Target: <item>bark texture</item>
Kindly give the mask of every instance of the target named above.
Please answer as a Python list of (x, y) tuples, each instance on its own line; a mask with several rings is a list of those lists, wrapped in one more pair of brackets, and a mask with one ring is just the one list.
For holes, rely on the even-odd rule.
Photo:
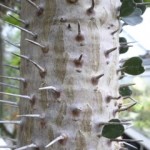
[[(110, 143), (109, 140), (99, 135), (103, 127), (98, 124), (103, 121), (108, 121), (114, 117), (114, 111), (117, 107), (116, 100), (108, 100), (108, 96), (118, 97), (118, 76), (116, 72), (118, 67), (118, 33), (112, 33), (119, 28), (118, 18), (117, 20), (118, 11), (117, 11), (120, 4), (120, 0), (94, 0), (94, 8), (92, 8), (92, 0), (35, 0), (36, 4), (40, 7), (40, 12), (27, 1), (21, 1), (21, 15), (23, 19), (29, 22), (29, 30), (38, 35), (36, 38), (26, 33), (22, 33), (21, 40), (21, 54), (28, 56), (46, 70), (46, 72), (41, 72), (30, 62), (22, 59), (21, 64), (21, 76), (25, 78), (27, 82), (27, 86), (21, 85), (21, 94), (33, 97), (31, 101), (24, 99), (20, 100), (20, 114), (40, 114), (42, 118), (33, 118), (21, 117), (22, 123), (20, 127), (18, 139), (19, 139), (18, 147), (34, 143), (42, 150), (51, 141), (63, 134), (67, 136), (64, 140), (60, 140), (47, 149), (52, 150), (112, 150), (116, 149), (113, 143)], [(33, 40), (45, 46), (49, 51), (44, 53), (40, 47), (26, 41), (24, 40), (27, 38)], [(53, 88), (48, 90), (39, 90), (40, 87), (53, 86)], [(106, 53), (106, 51), (116, 47), (117, 49), (111, 53)], [(101, 78), (97, 76), (104, 74)], [(44, 11), (42, 12), (42, 7)]]
[[(2, 76), (3, 72), (3, 46), (2, 37), (1, 39), (2, 34), (1, 31), (2, 33), (1, 24), (0, 22), (0, 73)], [(2, 104), (0, 104), (0, 118), (2, 118), (3, 114), (2, 116), (3, 112), (2, 114), (3, 110)], [(3, 88), (1, 84), (0, 87), (0, 91), (3, 91)], [(0, 95), (0, 99), (3, 99), (3, 97), (4, 96)], [(2, 82), (2, 80), (0, 77), (0, 82)], [(0, 130), (0, 132), (1, 132), (1, 131)]]

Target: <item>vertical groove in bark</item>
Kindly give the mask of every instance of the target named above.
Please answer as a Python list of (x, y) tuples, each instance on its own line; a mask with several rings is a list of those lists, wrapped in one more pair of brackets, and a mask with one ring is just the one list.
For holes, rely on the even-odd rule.
[[(102, 128), (98, 128), (96, 124), (101, 121), (107, 121), (113, 117), (114, 101), (107, 103), (105, 98), (109, 95), (118, 96), (117, 87), (118, 89), (118, 78), (116, 72), (118, 61), (118, 51), (115, 51), (106, 56), (105, 51), (118, 46), (118, 34), (111, 35), (111, 32), (115, 31), (118, 26), (117, 15), (117, 8), (119, 5), (119, 0), (95, 0), (94, 12), (90, 14), (86, 12), (91, 6), (91, 0), (80, 0), (75, 3), (70, 3), (66, 0), (37, 0), (36, 3), (41, 5), (44, 9), (43, 15), (37, 16), (36, 13), (36, 9), (33, 9), (31, 5), (25, 1), (21, 1), (22, 5), (22, 9), (21, 14), (22, 18), (29, 21), (30, 25), (29, 29), (38, 35), (36, 41), (49, 47), (48, 53), (43, 53), (39, 47), (25, 41), (25, 38), (34, 39), (26, 33), (22, 33), (21, 46), (21, 54), (27, 55), (43, 67), (46, 68), (46, 76), (42, 78), (41, 77), (38, 70), (30, 63), (24, 60), (21, 61), (21, 75), (26, 78), (28, 83), (26, 88), (22, 86), (21, 89), (21, 93), (27, 95), (35, 95), (35, 104), (33, 105), (28, 101), (20, 100), (20, 114), (27, 114), (31, 113), (36, 114), (41, 114), (45, 117), (36, 119), (25, 119), (19, 131), (19, 146), (35, 143), (41, 147), (47, 145), (48, 143), (62, 134), (67, 134), (68, 138), (64, 144), (58, 142), (48, 149), (58, 150), (82, 150), (101, 149), (103, 145), (103, 150), (114, 149), (114, 144), (107, 144), (108, 140), (102, 137), (98, 138), (97, 136)], [(103, 73), (105, 75), (98, 80), (97, 84), (92, 84), (91, 78)], [(50, 90), (39, 91), (39, 87), (54, 86), (57, 91), (49, 89)], [(75, 60), (77, 60), (82, 53), (82, 65), (75, 65)]]

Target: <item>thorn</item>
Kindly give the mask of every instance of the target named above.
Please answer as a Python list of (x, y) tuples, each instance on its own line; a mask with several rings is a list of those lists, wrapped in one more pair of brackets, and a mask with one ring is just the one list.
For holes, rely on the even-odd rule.
[(9, 67), (13, 69), (20, 70), (20, 67), (16, 66), (14, 66), (7, 64), (2, 64), (5, 66)]
[(47, 145), (44, 147), (47, 148), (59, 141), (66, 140), (67, 140), (68, 136), (67, 138), (67, 135), (63, 134), (61, 135), (52, 141)]
[(67, 27), (70, 31), (71, 29), (71, 25), (69, 23)]
[(0, 120), (0, 124), (21, 124), (21, 121), (12, 121), (6, 120), (4, 121)]
[(26, 99), (31, 100), (33, 99), (29, 96), (25, 95), (23, 95), (13, 94), (13, 93), (0, 92), (0, 94), (12, 96)]
[(32, 144), (27, 145), (16, 149), (14, 150), (24, 150), (30, 148), (37, 148), (37, 145), (36, 145), (32, 143)]
[(74, 117), (78, 117), (80, 114), (82, 110), (79, 108), (72, 108), (72, 114)]
[(121, 125), (119, 124), (124, 125), (130, 125), (132, 123), (126, 122), (102, 122), (98, 123), (98, 126), (105, 125)]
[(10, 101), (4, 100), (0, 100), (0, 102), (6, 104), (11, 105), (15, 105), (13, 106), (18, 107), (18, 103)]
[(112, 52), (118, 49), (116, 48), (118, 47), (113, 47), (115, 48), (112, 48), (108, 50), (105, 51), (105, 55), (106, 57)]
[(121, 26), (120, 20), (119, 22), (118, 20), (119, 25), (117, 29), (110, 34), (113, 35), (119, 31)]
[(74, 63), (76, 67), (81, 67), (83, 63), (82, 59), (83, 55), (81, 54), (78, 59), (76, 59), (75, 58)]
[(121, 29), (119, 28), (117, 29), (110, 34), (113, 35), (119, 31)]
[(27, 0), (31, 5), (37, 9), (37, 14), (38, 16), (42, 15), (44, 10), (43, 7), (36, 5), (37, 4), (30, 0)]
[(121, 75), (117, 78), (120, 80), (126, 76), (127, 75)]
[(84, 37), (81, 33), (80, 23), (78, 21), (78, 34), (75, 39), (79, 42), (80, 42), (84, 40)]
[(26, 114), (24, 115), (17, 115), (17, 117), (25, 117), (38, 118), (44, 118), (39, 114)]
[(133, 145), (126, 142), (122, 142), (123, 144), (133, 148), (134, 149), (139, 149)]
[(137, 41), (132, 41), (130, 42), (120, 42), (120, 45), (125, 45), (135, 43), (137, 43)]
[(46, 86), (48, 87), (43, 87), (39, 88), (40, 92), (42, 90), (52, 90), (56, 91), (58, 90), (54, 87), (52, 86)]
[(9, 137), (3, 136), (0, 137), (4, 139), (4, 140), (8, 140), (13, 142), (15, 143), (19, 140), (15, 139)]
[(0, 82), (0, 85), (6, 86), (12, 88), (19, 89), (19, 87), (5, 83)]
[(18, 11), (7, 6), (2, 4), (3, 3), (0, 3), (0, 7), (2, 7), (8, 10), (17, 14), (19, 14), (19, 12)]
[(20, 22), (24, 24), (26, 28), (29, 27), (29, 23), (28, 23), (23, 20), (19, 18), (17, 18), (14, 16), (10, 14), (9, 15), (9, 16)]
[(45, 46), (40, 44), (40, 43), (34, 41), (29, 39), (24, 39), (27, 41), (35, 45), (40, 47), (44, 53), (47, 53), (49, 51), (48, 47)]
[(15, 146), (11, 146), (3, 145), (5, 146), (0, 145), (0, 150), (1, 148), (6, 149), (4, 148), (8, 149), (6, 148), (13, 149), (17, 147)]
[(135, 2), (136, 6), (140, 6), (143, 5), (141, 6), (146, 5), (150, 5), (150, 2), (144, 2), (140, 3), (136, 3)]
[(25, 78), (16, 77), (4, 76), (0, 76), (0, 78), (10, 79), (14, 80), (21, 81), (25, 83), (26, 82)]
[(17, 54), (12, 52), (12, 54), (22, 58), (26, 60), (27, 60), (33, 64), (39, 69), (41, 77), (45, 77), (46, 71), (46, 69), (42, 67), (38, 64), (29, 58), (28, 56), (22, 55)]
[(99, 74), (101, 75), (98, 75), (94, 77), (92, 77), (91, 81), (93, 82), (91, 83), (95, 85), (98, 84), (99, 79), (103, 76), (105, 75), (103, 74)]
[(134, 102), (138, 103), (138, 101), (137, 101), (131, 97), (129, 96), (125, 96), (127, 97), (123, 97), (123, 99), (128, 99), (128, 98)]
[(134, 103), (126, 107), (117, 109), (116, 112), (118, 112), (125, 111), (129, 109), (138, 103), (136, 102), (134, 102)]
[(133, 45), (120, 45), (119, 49), (120, 48), (126, 48), (133, 47)]
[(122, 88), (135, 85), (135, 83), (129, 83), (127, 84), (122, 84), (118, 87), (121, 88)]
[(134, 119), (122, 119), (119, 121), (123, 122), (134, 121)]
[(122, 96), (115, 97), (111, 96), (107, 96), (106, 101), (109, 102), (113, 99), (114, 100), (119, 100)]
[(139, 140), (127, 139), (112, 139), (109, 141), (116, 142), (143, 142), (143, 140)]
[(91, 7), (87, 10), (87, 12), (89, 15), (95, 12), (94, 11), (95, 4), (94, 0), (90, 0), (92, 1)]
[(14, 45), (12, 46), (16, 47), (20, 49), (20, 46), (12, 43), (9, 41), (5, 39), (2, 39), (11, 45)]
[(37, 34), (35, 34), (32, 32), (26, 29), (21, 27), (8, 22), (7, 21), (8, 24), (17, 28), (20, 29), (20, 30), (25, 32), (31, 35), (36, 39), (37, 38)]
[(118, 73), (125, 70), (127, 67), (125, 66), (126, 67), (122, 67), (118, 69), (117, 70), (116, 72)]
[(61, 93), (59, 90), (52, 86), (46, 86), (48, 87), (43, 87), (39, 88), (40, 91), (45, 90), (50, 90), (54, 91), (56, 98), (59, 98)]

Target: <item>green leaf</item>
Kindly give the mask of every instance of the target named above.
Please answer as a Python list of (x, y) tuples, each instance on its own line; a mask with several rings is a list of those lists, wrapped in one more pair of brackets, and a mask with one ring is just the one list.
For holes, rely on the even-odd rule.
[(123, 37), (119, 37), (119, 41), (120, 45), (119, 53), (122, 54), (127, 52), (129, 48), (127, 47), (123, 47), (127, 45), (127, 40)]
[(137, 3), (137, 8), (141, 9), (142, 13), (142, 15), (145, 11), (146, 10), (146, 6), (144, 5), (138, 5)]
[(130, 15), (126, 17), (122, 17), (122, 19), (126, 24), (131, 25), (133, 26), (138, 24), (142, 22), (143, 20), (142, 16), (141, 18), (142, 12), (143, 11), (139, 8), (136, 8)]
[(120, 10), (120, 17), (124, 17), (128, 16), (133, 13), (136, 7), (136, 5), (134, 1), (132, 0), (122, 0), (122, 4)]
[(137, 57), (133, 57), (129, 59), (123, 64), (123, 67), (125, 67), (124, 72), (131, 75), (137, 75), (141, 74), (145, 71), (143, 65), (142, 67), (142, 62), (141, 58)]
[(132, 94), (132, 92), (129, 87), (123, 87), (119, 88), (119, 94), (122, 96), (131, 96)]
[[(124, 133), (124, 129), (125, 130), (123, 125), (121, 124), (108, 124), (104, 126), (102, 130), (102, 136), (103, 136), (110, 139), (114, 139), (120, 136)], [(120, 120), (116, 119), (112, 119), (108, 122), (120, 123)]]
[[(5, 21), (10, 23), (16, 25), (20, 26), (20, 22), (12, 17), (7, 15), (5, 15), (4, 19)], [(16, 17), (14, 18), (19, 18), (19, 16), (15, 14), (12, 14), (12, 16)]]

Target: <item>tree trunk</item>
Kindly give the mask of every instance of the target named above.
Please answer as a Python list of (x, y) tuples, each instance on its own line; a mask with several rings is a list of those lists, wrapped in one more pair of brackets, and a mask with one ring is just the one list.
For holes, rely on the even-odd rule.
[[(27, 84), (21, 85), (21, 94), (30, 96), (30, 100), (22, 98), (19, 104), (20, 111), (20, 115), (31, 114), (38, 114), (41, 116), (34, 116), (34, 118), (26, 117), (21, 117), (22, 124), (20, 125), (18, 137), (19, 142), (18, 147), (20, 147), (34, 143), (39, 149), (43, 150), (46, 145), (58, 137), (60, 137), (57, 142), (46, 149), (53, 150), (113, 150), (117, 149), (114, 144), (109, 142), (109, 140), (101, 136), (102, 126), (98, 125), (104, 121), (106, 122), (115, 117), (114, 111), (118, 108), (115, 100), (111, 100), (111, 97), (118, 97), (118, 76), (117, 72), (118, 64), (118, 46), (118, 34), (119, 22), (117, 18), (118, 12), (118, 8), (120, 5), (120, 0), (65, 0), (41, 0), (35, 1), (38, 6), (37, 8), (27, 1), (21, 1), (21, 18), (29, 22), (29, 30), (35, 34), (30, 35), (27, 33), (23, 32), (21, 38), (21, 55), (28, 56), (28, 60), (22, 59), (21, 62), (21, 76), (26, 79)], [(29, 42), (25, 39), (33, 40), (41, 44), (41, 47)], [(38, 69), (37, 64), (43, 68)], [(43, 87), (50, 87), (47, 89), (41, 88)], [(113, 53), (109, 53), (112, 49)], [(27, 148), (32, 150), (33, 148)]]
[[(1, 24), (0, 22), (0, 75), (4, 74), (3, 73), (3, 45), (2, 42), (3, 44), (2, 39), (1, 37), (2, 35), (1, 32), (2, 34)], [(4, 105), (0, 104), (0, 118), (4, 117), (3, 116), (3, 106)], [(0, 91), (3, 91), (3, 88), (1, 84), (0, 87)], [(0, 99), (3, 99), (3, 95), (0, 95)], [(2, 78), (0, 78), (0, 82), (2, 82)], [(1, 129), (0, 131), (1, 133)]]

